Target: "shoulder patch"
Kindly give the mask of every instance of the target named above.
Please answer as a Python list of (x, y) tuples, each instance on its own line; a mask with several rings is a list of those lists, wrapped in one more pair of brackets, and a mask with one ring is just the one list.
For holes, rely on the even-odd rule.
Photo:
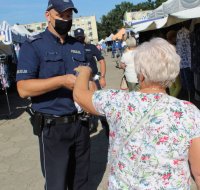
[(28, 37), (27, 40), (28, 42), (32, 43), (32, 42), (42, 38), (43, 37), (39, 34), (37, 35)]

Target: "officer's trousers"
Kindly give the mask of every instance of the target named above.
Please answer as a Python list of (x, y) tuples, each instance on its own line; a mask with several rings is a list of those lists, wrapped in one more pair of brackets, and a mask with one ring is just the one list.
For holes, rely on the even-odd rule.
[(39, 137), (40, 152), (41, 166), (42, 170), (45, 180), (45, 190), (88, 190), (88, 175), (89, 171), (90, 151), (90, 145), (89, 130), (87, 126), (83, 126), (80, 121), (76, 121), (78, 122), (67, 124), (61, 124), (54, 126), (45, 126), (42, 133), (41, 137)]

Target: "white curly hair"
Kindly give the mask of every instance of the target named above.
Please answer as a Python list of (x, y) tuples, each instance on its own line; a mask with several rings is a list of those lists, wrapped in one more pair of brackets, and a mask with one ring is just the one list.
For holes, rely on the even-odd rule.
[(175, 80), (180, 71), (180, 57), (176, 52), (175, 47), (165, 40), (161, 38), (154, 38), (149, 41), (150, 42), (145, 42), (136, 48), (136, 50), (134, 54), (133, 60), (135, 64), (135, 68), (137, 75), (141, 74), (145, 77), (145, 82), (149, 82), (158, 83), (165, 87), (167, 87), (171, 85)]

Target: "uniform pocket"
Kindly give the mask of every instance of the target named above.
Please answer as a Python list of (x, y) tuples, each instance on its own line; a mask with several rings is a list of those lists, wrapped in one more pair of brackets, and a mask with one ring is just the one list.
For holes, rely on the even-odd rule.
[(55, 76), (64, 75), (66, 71), (65, 70), (64, 61), (61, 55), (56, 52), (52, 52), (51, 54), (49, 51), (49, 54), (48, 52), (44, 58), (44, 61), (42, 65), (41, 66), (41, 70), (40, 68), (41, 74), (41, 76), (45, 78), (53, 77)]
[(85, 57), (75, 54), (73, 56), (72, 54), (72, 59), (74, 63), (74, 64), (76, 67), (80, 65), (85, 65), (86, 62)]

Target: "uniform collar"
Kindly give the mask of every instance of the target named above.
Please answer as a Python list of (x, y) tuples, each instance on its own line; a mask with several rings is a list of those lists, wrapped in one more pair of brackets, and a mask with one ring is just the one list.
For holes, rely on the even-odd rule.
[[(51, 32), (50, 32), (48, 28), (46, 28), (45, 33), (55, 42), (60, 43), (60, 39), (55, 35)], [(68, 38), (69, 38), (68, 34), (65, 39), (65, 43), (64, 44), (66, 43)]]

